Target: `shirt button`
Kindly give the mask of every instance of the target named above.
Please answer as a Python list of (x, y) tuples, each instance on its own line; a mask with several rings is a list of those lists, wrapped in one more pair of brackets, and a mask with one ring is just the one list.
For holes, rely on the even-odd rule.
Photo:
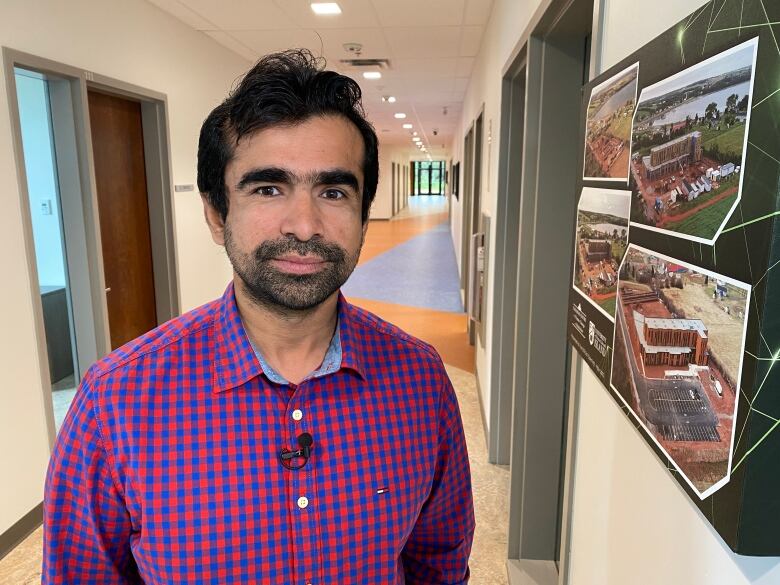
[(292, 418), (296, 421), (300, 421), (303, 417), (303, 414), (301, 410), (297, 409), (295, 410), (294, 410), (292, 414)]
[(303, 509), (307, 507), (309, 503), (308, 498), (302, 496), (298, 499), (297, 504), (300, 509)]

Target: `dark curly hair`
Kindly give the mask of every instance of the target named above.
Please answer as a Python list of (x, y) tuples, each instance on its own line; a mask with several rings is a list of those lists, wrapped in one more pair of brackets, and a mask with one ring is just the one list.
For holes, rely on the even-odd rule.
[(366, 118), (361, 102), (361, 89), (355, 81), (336, 72), (324, 70), (324, 59), (314, 57), (307, 49), (293, 49), (265, 56), (243, 77), (238, 85), (223, 102), (212, 111), (201, 126), (198, 150), (198, 189), (224, 220), (229, 209), (224, 177), (226, 168), (233, 156), (235, 147), (243, 137), (268, 127), (301, 123), (314, 116), (342, 115), (356, 126), (362, 136), (365, 149), (363, 163), (362, 222), (367, 222), (370, 207), (376, 194), (378, 179), (378, 148), (376, 132)]

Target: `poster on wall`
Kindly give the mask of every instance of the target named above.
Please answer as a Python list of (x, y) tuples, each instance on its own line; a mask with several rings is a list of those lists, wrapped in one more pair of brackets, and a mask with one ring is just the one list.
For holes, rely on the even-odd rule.
[(718, 0), (706, 4), (584, 86), (581, 115), (582, 163), (569, 308), (569, 340), (670, 474), (732, 550), (742, 554), (780, 556), (780, 515), (776, 500), (780, 489), (780, 352), (780, 132), (780, 50), (773, 25), (780, 21), (780, 4), (754, 0)]
[(602, 179), (625, 183), (628, 179), (632, 124), (632, 117), (635, 109), (638, 75), (638, 62), (599, 84), (591, 91), (587, 111), (583, 175), (585, 179)]
[(631, 185), (635, 196), (631, 219), (635, 225), (710, 244), (714, 242), (740, 199), (750, 117), (750, 112), (758, 39), (753, 38), (675, 74), (642, 90), (633, 121), (631, 153)]

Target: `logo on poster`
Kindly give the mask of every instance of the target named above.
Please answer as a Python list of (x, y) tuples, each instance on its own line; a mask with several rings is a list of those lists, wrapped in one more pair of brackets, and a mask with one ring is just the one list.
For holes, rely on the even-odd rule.
[(589, 331), (588, 335), (589, 343), (594, 347), (597, 352), (603, 356), (606, 356), (607, 347), (606, 337), (598, 330), (593, 322), (589, 320)]

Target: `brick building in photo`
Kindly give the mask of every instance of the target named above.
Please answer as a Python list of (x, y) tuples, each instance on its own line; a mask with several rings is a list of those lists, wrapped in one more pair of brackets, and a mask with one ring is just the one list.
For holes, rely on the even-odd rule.
[(645, 365), (649, 366), (658, 365), (685, 366), (692, 364), (704, 366), (708, 364), (707, 344), (708, 340), (708, 330), (700, 319), (684, 319), (654, 318), (646, 317), (635, 311), (634, 320), (641, 347), (642, 359)]

